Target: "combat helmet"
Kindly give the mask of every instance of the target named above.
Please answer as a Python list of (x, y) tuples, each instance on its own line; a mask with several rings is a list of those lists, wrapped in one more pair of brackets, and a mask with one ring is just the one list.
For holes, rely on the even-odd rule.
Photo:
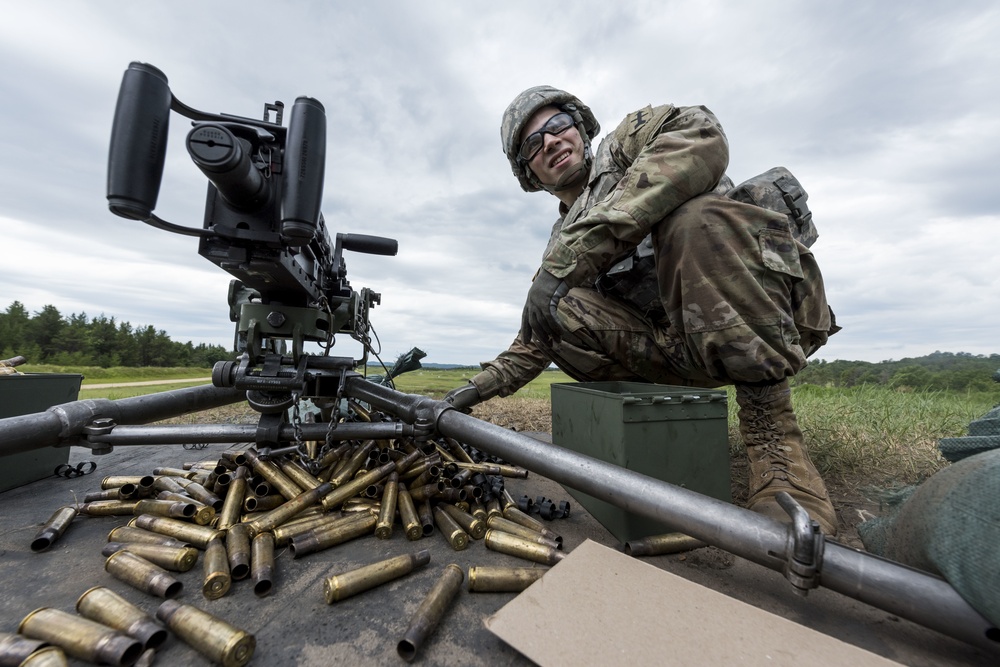
[(565, 91), (545, 85), (530, 88), (522, 92), (512, 101), (503, 114), (501, 129), (501, 137), (503, 150), (523, 190), (530, 192), (546, 189), (519, 156), (519, 141), (522, 129), (534, 113), (542, 107), (552, 105), (571, 115), (584, 142), (584, 154), (588, 173), (592, 160), (591, 140), (600, 132), (600, 124), (589, 108), (573, 95)]

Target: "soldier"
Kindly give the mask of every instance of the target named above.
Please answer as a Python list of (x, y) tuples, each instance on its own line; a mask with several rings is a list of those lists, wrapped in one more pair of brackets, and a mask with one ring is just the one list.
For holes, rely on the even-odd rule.
[(821, 274), (811, 251), (793, 238), (788, 216), (724, 196), (733, 185), (726, 175), (729, 143), (716, 117), (705, 107), (648, 106), (630, 114), (593, 151), (591, 142), (601, 129), (592, 111), (571, 93), (540, 85), (520, 93), (504, 112), (501, 129), (502, 148), (523, 190), (548, 191), (560, 200), (559, 216), (527, 297), (520, 330), (512, 345), (463, 386), (450, 391), (445, 399), (460, 409), (516, 391), (553, 363), (577, 381), (634, 381), (706, 387), (735, 384), (741, 432), (750, 461), (748, 508), (784, 522), (789, 520), (774, 498), (779, 491), (787, 491), (818, 521), (825, 534), (836, 535), (837, 517), (822, 479), (807, 454), (791, 403), (788, 381), (837, 328), (827, 303)]

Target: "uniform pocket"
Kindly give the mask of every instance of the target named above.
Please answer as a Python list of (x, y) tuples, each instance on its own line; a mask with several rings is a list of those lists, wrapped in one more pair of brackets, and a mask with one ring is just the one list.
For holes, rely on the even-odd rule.
[(797, 279), (803, 279), (803, 273), (796, 243), (789, 232), (771, 229), (765, 229), (760, 231), (759, 244), (763, 265), (767, 269), (787, 275)]

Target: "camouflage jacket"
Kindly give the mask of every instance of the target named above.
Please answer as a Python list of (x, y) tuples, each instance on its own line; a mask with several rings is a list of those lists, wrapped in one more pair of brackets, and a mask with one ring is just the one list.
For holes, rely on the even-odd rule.
[[(560, 204), (560, 217), (555, 223), (540, 267), (564, 280), (571, 286), (592, 286), (600, 274), (637, 246), (650, 231), (651, 227), (692, 197), (711, 191), (724, 176), (729, 157), (727, 138), (716, 117), (705, 106), (687, 107), (647, 106), (628, 115), (600, 144), (596, 152), (586, 188), (570, 208)], [(472, 379), (484, 400), (496, 395), (509, 395), (538, 375), (550, 363), (546, 355), (533, 344), (524, 344), (520, 332), (512, 345), (495, 360), (481, 364), (484, 371)]]

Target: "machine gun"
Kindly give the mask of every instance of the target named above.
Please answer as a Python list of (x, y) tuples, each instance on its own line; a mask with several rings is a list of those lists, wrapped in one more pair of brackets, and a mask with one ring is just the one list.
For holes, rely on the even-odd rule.
[[(369, 310), (380, 301), (375, 292), (350, 290), (341, 253), (346, 250), (392, 255), (396, 241), (375, 237), (338, 234), (332, 244), (320, 214), (325, 140), (325, 116), (321, 103), (307, 97), (296, 100), (287, 130), (281, 126), (282, 104), (265, 105), (265, 121), (201, 113), (175, 100), (161, 71), (148, 65), (133, 62), (125, 73), (116, 110), (109, 162), (108, 201), (113, 213), (170, 231), (199, 237), (199, 253), (236, 277), (230, 290), (231, 319), (236, 322), (238, 362), (222, 362), (213, 369), (213, 385), (119, 400), (92, 399), (57, 405), (42, 413), (0, 419), (0, 455), (52, 446), (82, 445), (104, 454), (117, 445), (212, 443), (255, 443), (258, 456), (278, 458), (297, 453), (302, 461), (316, 460), (334, 441), (408, 439), (418, 451), (428, 438), (441, 434), (592, 496), (784, 574), (800, 593), (820, 585), (992, 652), (1000, 646), (1000, 629), (970, 606), (946, 581), (825, 539), (803, 509), (787, 493), (777, 498), (793, 520), (788, 524), (606, 462), (545, 443), (453, 410), (451, 404), (372, 383), (354, 370), (359, 360), (329, 356), (335, 334), (348, 333), (368, 348)], [(167, 123), (171, 109), (195, 121), (187, 140), (188, 153), (210, 180), (203, 227), (183, 228), (153, 216), (165, 159)], [(245, 399), (261, 414), (258, 425), (142, 425), (154, 421)], [(300, 398), (310, 398), (322, 408), (320, 423), (297, 422), (294, 409)], [(327, 348), (323, 355), (305, 353), (303, 344), (312, 340)], [(346, 402), (358, 418), (341, 420), (341, 404)], [(313, 452), (301, 445), (308, 440), (324, 443)], [(387, 475), (394, 461), (380, 468)]]

